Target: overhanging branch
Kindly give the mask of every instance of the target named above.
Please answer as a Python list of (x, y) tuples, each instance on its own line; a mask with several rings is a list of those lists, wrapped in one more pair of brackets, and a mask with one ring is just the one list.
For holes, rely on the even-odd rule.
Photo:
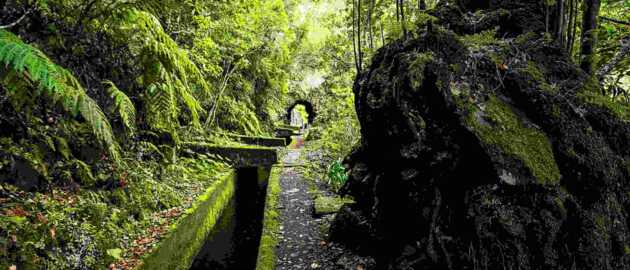
[(5, 25), (0, 25), (0, 29), (5, 29), (13, 27), (18, 24), (28, 16), (33, 10), (34, 9), (30, 9), (19, 18), (15, 21), (12, 23)]
[(604, 65), (598, 70), (596, 74), (598, 79), (601, 81), (603, 77), (609, 74), (614, 68), (620, 62), (625, 59), (625, 58), (630, 52), (630, 36), (626, 36), (620, 41), (621, 45), (620, 49), (618, 51), (609, 62)]

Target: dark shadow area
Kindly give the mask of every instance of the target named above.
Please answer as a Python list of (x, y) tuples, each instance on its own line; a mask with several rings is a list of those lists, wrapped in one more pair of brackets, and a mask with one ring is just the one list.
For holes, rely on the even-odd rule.
[(205, 269), (219, 270), (226, 269), (255, 269), (259, 243), (262, 230), (262, 222), (267, 183), (270, 169), (262, 167), (238, 168), (235, 194), (213, 230), (209, 235), (206, 242), (197, 255), (190, 269), (198, 270)]

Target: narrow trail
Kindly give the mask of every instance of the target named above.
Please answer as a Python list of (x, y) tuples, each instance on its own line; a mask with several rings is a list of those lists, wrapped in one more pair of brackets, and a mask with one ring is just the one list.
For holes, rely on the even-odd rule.
[(281, 190), (279, 201), (280, 216), (281, 224), (279, 245), (277, 251), (277, 270), (294, 269), (351, 269), (356, 270), (369, 269), (374, 262), (356, 255), (337, 244), (328, 242), (326, 238), (327, 228), (333, 216), (326, 216), (319, 218), (313, 217), (313, 199), (309, 191), (310, 185), (302, 176), (299, 170), (302, 149), (290, 149), (283, 161), (285, 167), (280, 179)]

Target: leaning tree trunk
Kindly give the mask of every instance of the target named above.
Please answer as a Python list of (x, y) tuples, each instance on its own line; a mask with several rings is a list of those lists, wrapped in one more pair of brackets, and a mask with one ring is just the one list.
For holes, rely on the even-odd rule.
[(595, 60), (595, 51), (597, 40), (597, 32), (598, 18), (600, 6), (600, 0), (585, 0), (585, 8), (583, 16), (582, 26), (581, 49), (581, 57), (580, 66), (587, 74), (593, 75), (593, 72)]

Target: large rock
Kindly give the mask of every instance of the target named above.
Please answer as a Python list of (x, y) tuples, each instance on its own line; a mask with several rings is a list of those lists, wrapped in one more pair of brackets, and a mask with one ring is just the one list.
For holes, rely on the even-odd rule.
[(381, 267), (397, 269), (630, 269), (629, 200), (630, 140), (629, 107), (609, 101), (600, 95), (599, 86), (570, 62), (565, 52), (539, 31), (545, 29), (542, 1), (525, 1), (463, 1), (459, 4), (441, 5), (434, 14), (439, 17), (420, 30), (416, 38), (396, 42), (380, 50), (369, 69), (358, 76), (355, 86), (356, 108), (362, 129), (362, 143), (346, 161), (352, 172), (345, 190), (356, 198), (356, 205), (343, 208), (332, 227), (332, 238), (357, 246), (377, 257)]

